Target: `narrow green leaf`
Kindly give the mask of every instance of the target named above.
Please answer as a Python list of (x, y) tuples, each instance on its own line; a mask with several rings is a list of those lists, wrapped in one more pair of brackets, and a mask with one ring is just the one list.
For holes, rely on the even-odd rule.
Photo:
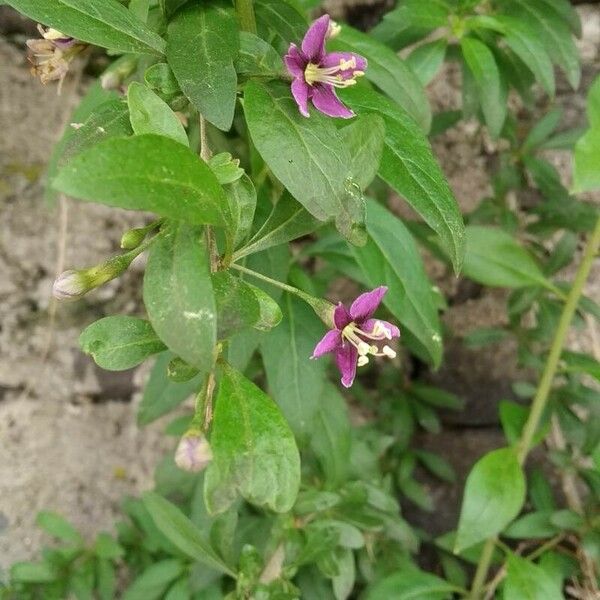
[(84, 352), (91, 355), (96, 363), (104, 369), (115, 371), (126, 370), (138, 365), (150, 356), (166, 349), (166, 347), (156, 334), (148, 321), (134, 317), (120, 315), (106, 317), (91, 324), (80, 334), (79, 343)]
[(438, 235), (451, 260), (456, 272), (460, 271), (464, 250), (464, 226), (460, 210), (451, 190), (433, 154), (429, 142), (407, 113), (400, 107), (380, 94), (359, 86), (346, 90), (345, 100), (359, 113), (375, 113), (383, 117), (386, 126), (385, 145), (379, 172), (380, 176), (399, 194), (403, 197)]
[(238, 52), (239, 42), (236, 22), (232, 11), (215, 4), (205, 4), (189, 3), (169, 22), (166, 54), (169, 63), (184, 93), (201, 115), (217, 127), (225, 131), (230, 130), (233, 119), (236, 100), (237, 78), (233, 62)]
[(299, 202), (317, 219), (324, 221), (334, 218), (338, 229), (346, 238), (359, 243), (364, 240), (363, 222), (364, 218), (364, 202), (356, 184), (352, 181), (350, 168), (351, 160), (349, 152), (331, 119), (314, 111), (309, 119), (301, 116), (287, 86), (280, 83), (262, 84), (251, 80), (246, 86), (244, 108), (252, 140), (258, 151), (276, 176)]
[(59, 514), (49, 511), (40, 511), (36, 517), (36, 524), (45, 531), (54, 537), (70, 544), (80, 545), (83, 541), (81, 534), (64, 518)]
[(172, 351), (204, 373), (209, 371), (213, 362), (213, 352), (216, 340), (216, 307), (213, 295), (205, 240), (202, 229), (183, 224), (172, 224), (151, 247), (144, 278), (144, 301), (150, 321), (159, 337)]
[(369, 589), (366, 595), (366, 600), (444, 600), (450, 597), (455, 590), (455, 586), (436, 576), (413, 568), (409, 568), (397, 572), (385, 578)]
[(10, 0), (8, 4), (35, 21), (54, 28), (67, 35), (95, 45), (102, 46), (123, 53), (144, 53), (158, 55), (164, 54), (166, 42), (116, 0), (51, 0)]
[(525, 499), (525, 477), (517, 459), (516, 451), (511, 448), (502, 448), (488, 453), (475, 464), (468, 476), (465, 487), (455, 544), (455, 551), (459, 552), (499, 533), (519, 514)]
[(167, 104), (163, 100), (147, 87), (137, 82), (133, 82), (129, 85), (127, 98), (132, 128), (136, 134), (156, 134), (171, 138), (185, 146), (189, 145), (187, 135), (181, 122)]
[(464, 59), (474, 79), (485, 120), (492, 137), (496, 138), (500, 135), (506, 116), (506, 94), (501, 83), (499, 70), (491, 50), (479, 40), (471, 37), (466, 36), (461, 39), (461, 48)]
[(238, 372), (225, 364), (215, 405), (210, 442), (214, 457), (206, 472), (204, 493), (207, 507), (211, 513), (222, 513), (229, 507), (239, 494), (249, 502), (279, 512), (288, 512), (294, 504), (300, 485), (300, 458), (292, 432), (274, 402), (257, 387)]
[(171, 139), (150, 134), (125, 138), (113, 138), (100, 143), (79, 154), (60, 170), (52, 185), (60, 191), (86, 201), (97, 202), (126, 209), (151, 211), (166, 217), (184, 219), (192, 223), (206, 223), (221, 226), (231, 219), (223, 191), (209, 167), (189, 149)]
[(286, 294), (282, 303), (283, 309), (283, 322), (261, 341), (261, 352), (264, 361), (269, 391), (280, 408), (294, 432), (300, 439), (304, 439), (311, 430), (314, 417), (319, 405), (325, 379), (325, 362), (309, 360), (315, 345), (325, 332), (323, 326), (312, 310), (304, 303)]
[(373, 200), (368, 200), (367, 229), (371, 238), (365, 247), (354, 249), (354, 253), (363, 272), (373, 286), (387, 285), (389, 290), (384, 299), (384, 303), (404, 328), (403, 335), (414, 351), (420, 356), (436, 365), (440, 364), (442, 353), (442, 341), (440, 324), (431, 285), (427, 278), (419, 252), (411, 235), (401, 221)]
[(429, 102), (422, 85), (417, 76), (395, 52), (369, 35), (347, 26), (343, 26), (340, 35), (329, 42), (328, 47), (339, 50), (353, 52), (365, 57), (368, 61), (368, 67), (365, 73), (366, 78), (372, 82), (403, 108), (419, 125), (424, 132), (428, 132), (431, 124), (431, 112)]
[(159, 531), (175, 546), (188, 557), (222, 573), (233, 576), (233, 573), (204, 538), (196, 526), (172, 503), (153, 492), (146, 492), (143, 496), (143, 503)]
[(182, 573), (184, 566), (180, 560), (172, 559), (168, 559), (152, 564), (139, 575), (126, 590), (123, 596), (123, 600), (158, 600), (162, 598), (169, 585)]
[(514, 288), (532, 286), (550, 287), (549, 283), (534, 260), (524, 248), (509, 234), (497, 228), (481, 226), (468, 226), (467, 231), (467, 246), (463, 268), (464, 275), (480, 283), (490, 286)]
[(507, 33), (504, 39), (509, 48), (521, 59), (534, 75), (536, 79), (550, 96), (554, 96), (555, 88), (555, 81), (553, 65), (542, 41), (538, 39), (536, 31), (526, 22), (514, 18), (498, 16), (498, 20), (506, 27)]
[(592, 85), (588, 94), (587, 103), (587, 112), (590, 129), (578, 140), (575, 147), (574, 168), (574, 183), (575, 191), (580, 192), (595, 190), (600, 188), (600, 77), (597, 77)]
[(446, 55), (447, 45), (447, 40), (441, 39), (426, 43), (421, 45), (414, 49), (407, 58), (406, 62), (419, 79), (424, 87), (431, 82), (442, 66)]
[(553, 579), (539, 566), (530, 561), (511, 553), (508, 557), (507, 564), (508, 566), (506, 580), (504, 586), (504, 600), (562, 600), (564, 597), (561, 590)]

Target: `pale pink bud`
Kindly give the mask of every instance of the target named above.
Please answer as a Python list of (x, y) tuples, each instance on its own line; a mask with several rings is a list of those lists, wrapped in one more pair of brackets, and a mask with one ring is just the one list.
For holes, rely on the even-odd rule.
[(175, 463), (182, 470), (190, 472), (199, 472), (206, 468), (213, 458), (212, 451), (206, 437), (201, 432), (196, 432), (189, 434), (185, 434), (181, 439), (176, 450), (175, 457)]
[(81, 273), (80, 271), (68, 270), (58, 276), (53, 285), (53, 296), (59, 300), (76, 300), (82, 297), (89, 289), (86, 279)]

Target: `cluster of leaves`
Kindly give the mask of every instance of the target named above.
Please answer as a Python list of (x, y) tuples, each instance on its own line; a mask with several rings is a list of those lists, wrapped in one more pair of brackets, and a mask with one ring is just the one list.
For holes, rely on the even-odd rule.
[[(432, 541), (401, 518), (398, 497), (431, 511), (435, 503), (414, 473), (418, 464), (445, 481), (455, 481), (451, 466), (441, 457), (413, 446), (417, 427), (436, 433), (441, 427), (437, 409), (461, 410), (461, 398), (408, 377), (408, 370), (365, 368), (368, 380), (377, 373), (376, 393), (359, 384), (353, 397), (375, 415), (368, 425), (352, 428), (345, 399), (332, 383), (326, 362), (307, 361), (324, 329), (309, 300), (326, 295), (333, 279), (346, 278), (363, 287), (388, 286), (384, 308), (401, 325), (404, 348), (418, 360), (437, 368), (442, 361), (442, 296), (427, 278), (418, 245), (459, 273), (485, 286), (509, 288), (507, 327), (472, 331), (463, 342), (473, 348), (514, 337), (522, 365), (541, 373), (568, 291), (559, 272), (576, 259), (579, 236), (593, 229), (598, 210), (572, 196), (543, 152), (576, 146), (576, 191), (598, 187), (600, 86), (591, 90), (588, 131), (558, 131), (562, 113), (554, 108), (526, 132), (507, 106), (511, 89), (529, 111), (542, 91), (554, 98), (556, 65), (576, 88), (581, 71), (572, 35), (580, 33), (579, 19), (566, 0), (401, 0), (368, 35), (344, 24), (330, 47), (363, 55), (370, 62), (363, 82), (341, 93), (358, 117), (340, 123), (313, 111), (308, 119), (301, 117), (291, 96), (281, 57), (290, 43), (299, 43), (308, 27), (307, 11), (319, 3), (303, 0), (238, 0), (234, 3), (187, 0), (10, 0), (10, 4), (31, 18), (118, 56), (102, 79), (118, 81), (124, 95), (95, 84), (86, 94), (50, 161), (48, 192), (157, 215), (159, 220), (124, 234), (126, 250), (149, 249), (143, 288), (146, 316), (110, 315), (88, 326), (81, 336), (81, 346), (103, 369), (125, 370), (157, 355), (137, 416), (141, 427), (162, 417), (195, 394), (214, 456), (204, 474), (179, 471), (170, 455), (157, 469), (155, 491), (123, 503), (126, 520), (117, 525), (117, 539), (101, 534), (91, 547), (57, 515), (41, 514), (40, 524), (65, 545), (46, 552), (42, 563), (16, 563), (0, 598), (114, 598), (118, 572), (124, 576), (124, 598), (346, 598), (363, 590), (369, 600), (466, 596), (471, 566), (481, 561), (485, 539), (504, 536), (491, 559), (505, 567), (504, 598), (560, 599), (564, 582), (580, 574), (573, 548), (592, 558), (600, 556), (600, 463), (599, 394), (588, 378), (600, 379), (600, 364), (589, 355), (563, 352), (560, 376), (534, 441), (540, 443), (555, 420), (567, 441), (548, 455), (559, 470), (581, 478), (589, 490), (586, 507), (562, 508), (540, 471), (524, 475), (519, 447), (529, 411), (526, 403), (502, 402), (499, 413), (508, 446), (481, 457), (467, 480), (458, 528)], [(500, 143), (493, 192), (464, 220), (427, 139), (474, 115)], [(432, 114), (424, 89), (446, 61), (458, 62), (462, 72), (463, 110)], [(419, 570), (414, 559), (424, 541), (437, 549), (442, 577)], [(405, 222), (385, 207), (390, 190), (403, 197), (420, 220)], [(165, 433), (180, 438), (195, 417), (186, 413), (170, 422)], [(600, 319), (600, 306), (582, 296), (577, 317)], [(514, 389), (526, 401), (536, 390), (529, 382), (518, 382)], [(533, 550), (526, 558), (516, 551), (513, 540), (526, 540)], [(268, 280), (294, 285), (300, 294), (289, 293)], [(216, 376), (215, 398), (205, 393)], [(520, 200), (537, 193), (533, 206)], [(410, 45), (405, 61), (396, 52)]]

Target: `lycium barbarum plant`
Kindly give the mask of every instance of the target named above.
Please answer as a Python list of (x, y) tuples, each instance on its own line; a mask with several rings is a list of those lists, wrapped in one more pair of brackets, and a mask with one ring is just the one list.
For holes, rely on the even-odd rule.
[[(576, 88), (581, 70), (572, 37), (580, 28), (578, 17), (565, 0), (438, 0), (401, 0), (368, 35), (323, 15), (309, 20), (305, 10), (319, 3), (306, 0), (85, 0), (9, 0), (11, 5), (38, 22), (44, 39), (29, 44), (41, 81), (64, 80), (88, 44), (106, 48), (114, 61), (90, 90), (49, 163), (49, 200), (58, 194), (141, 212), (139, 225), (122, 235), (122, 252), (95, 267), (71, 269), (57, 277), (53, 293), (58, 300), (77, 299), (121, 275), (138, 255), (147, 253), (140, 316), (111, 314), (87, 326), (79, 344), (103, 369), (126, 370), (157, 356), (138, 411), (138, 424), (147, 425), (193, 397), (193, 407), (167, 425), (166, 433), (180, 442), (156, 471), (156, 490), (122, 504), (127, 520), (118, 524), (116, 538), (102, 534), (91, 546), (59, 516), (44, 512), (38, 524), (67, 545), (47, 552), (42, 562), (14, 564), (0, 598), (119, 598), (116, 572), (127, 573), (123, 598), (350, 598), (490, 598), (551, 600), (597, 594), (599, 468), (598, 393), (581, 374), (598, 378), (598, 362), (586, 355), (562, 351), (569, 324), (585, 312), (598, 317), (600, 309), (582, 290), (600, 243), (597, 209), (571, 196), (540, 151), (572, 147), (579, 133), (552, 134), (560, 119), (552, 111), (523, 138), (506, 100), (513, 88), (530, 109), (536, 94), (555, 94), (555, 64)], [(460, 410), (462, 399), (413, 377), (442, 363), (441, 294), (427, 277), (416, 240), (453, 270), (483, 285), (511, 288), (507, 328), (469, 333), (464, 342), (473, 347), (515, 336), (521, 362), (539, 374), (539, 382), (526, 382), (531, 407), (505, 401), (499, 411), (508, 446), (482, 456), (467, 479), (459, 522), (447, 524), (448, 533), (431, 541), (407, 523), (399, 510), (408, 501), (430, 511), (434, 501), (414, 475), (417, 463), (443, 480), (454, 481), (453, 469), (442, 457), (414, 446), (416, 424), (434, 433), (441, 427), (436, 408)], [(464, 219), (427, 141), (463, 117), (477, 117), (493, 137), (507, 140), (493, 179), (495, 193)], [(597, 84), (590, 95), (589, 129), (575, 150), (575, 187), (581, 192), (600, 186)], [(463, 75), (463, 110), (432, 115), (424, 88), (447, 60), (459, 62)], [(531, 447), (541, 441), (552, 426), (553, 454), (569, 503), (560, 505), (540, 474), (526, 477), (523, 467)], [(572, 287), (551, 278), (574, 258), (580, 233), (590, 236)], [(544, 200), (527, 214), (511, 199), (531, 180)], [(416, 567), (420, 541), (429, 543), (440, 557), (435, 576)], [(365, 427), (352, 427), (343, 391), (372, 414)], [(419, 221), (403, 221), (386, 206), (392, 191), (412, 207)], [(346, 307), (333, 288), (366, 290)], [(333, 373), (323, 355), (331, 354), (342, 378)], [(413, 44), (404, 61), (395, 52)], [(563, 234), (550, 252), (548, 239)]]

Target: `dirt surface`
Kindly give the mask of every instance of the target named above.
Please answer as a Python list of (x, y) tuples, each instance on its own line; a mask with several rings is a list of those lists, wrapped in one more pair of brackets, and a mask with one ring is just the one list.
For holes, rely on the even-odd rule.
[[(153, 469), (160, 455), (171, 443), (160, 436), (161, 424), (141, 430), (135, 425), (135, 414), (145, 373), (103, 374), (78, 350), (77, 339), (82, 327), (107, 313), (136, 314), (140, 309), (140, 265), (132, 267), (126, 276), (77, 303), (57, 307), (53, 339), (49, 352), (50, 291), (60, 254), (62, 228), (66, 225), (64, 268), (94, 265), (116, 250), (122, 231), (141, 222), (134, 214), (71, 201), (49, 207), (43, 199), (42, 173), (53, 144), (68, 121), (68, 116), (86, 84), (67, 82), (60, 98), (53, 86), (43, 87), (30, 76), (21, 48), (0, 39), (0, 198), (0, 427), (0, 568), (34, 555), (47, 540), (34, 525), (36, 511), (52, 508), (66, 515), (88, 535), (111, 527), (122, 495), (136, 493), (151, 486)], [(426, 261), (433, 278), (454, 300), (444, 320), (449, 331), (446, 366), (433, 378), (468, 398), (468, 409), (454, 426), (464, 427), (459, 436), (451, 432), (423, 442), (448, 456), (463, 475), (481, 453), (502, 443), (497, 427), (496, 402), (511, 395), (511, 381), (525, 376), (515, 369), (515, 348), (506, 343), (488, 352), (459, 351), (456, 339), (474, 327), (498, 325), (504, 320), (506, 293), (460, 284), (435, 262)], [(436, 139), (433, 146), (464, 211), (472, 209), (489, 191), (488, 174), (495, 148), (474, 123), (464, 123)], [(585, 63), (583, 90), (598, 70), (598, 40), (600, 36), (600, 7), (582, 6), (584, 33), (580, 46)], [(450, 67), (428, 87), (435, 110), (459, 106), (459, 78)], [(564, 128), (584, 122), (584, 97), (560, 83), (557, 101), (565, 107)], [(442, 487), (433, 496), (450, 508), (439, 516), (450, 526), (461, 494), (457, 487), (449, 503), (448, 490)], [(568, 183), (570, 166), (567, 154), (555, 152), (551, 157)], [(596, 267), (588, 293), (600, 301), (600, 267)], [(352, 17), (358, 1), (344, 10), (332, 0), (330, 8), (339, 17)], [(572, 334), (575, 346), (592, 348), (591, 334)], [(379, 12), (386, 2), (372, 0), (373, 10)]]

